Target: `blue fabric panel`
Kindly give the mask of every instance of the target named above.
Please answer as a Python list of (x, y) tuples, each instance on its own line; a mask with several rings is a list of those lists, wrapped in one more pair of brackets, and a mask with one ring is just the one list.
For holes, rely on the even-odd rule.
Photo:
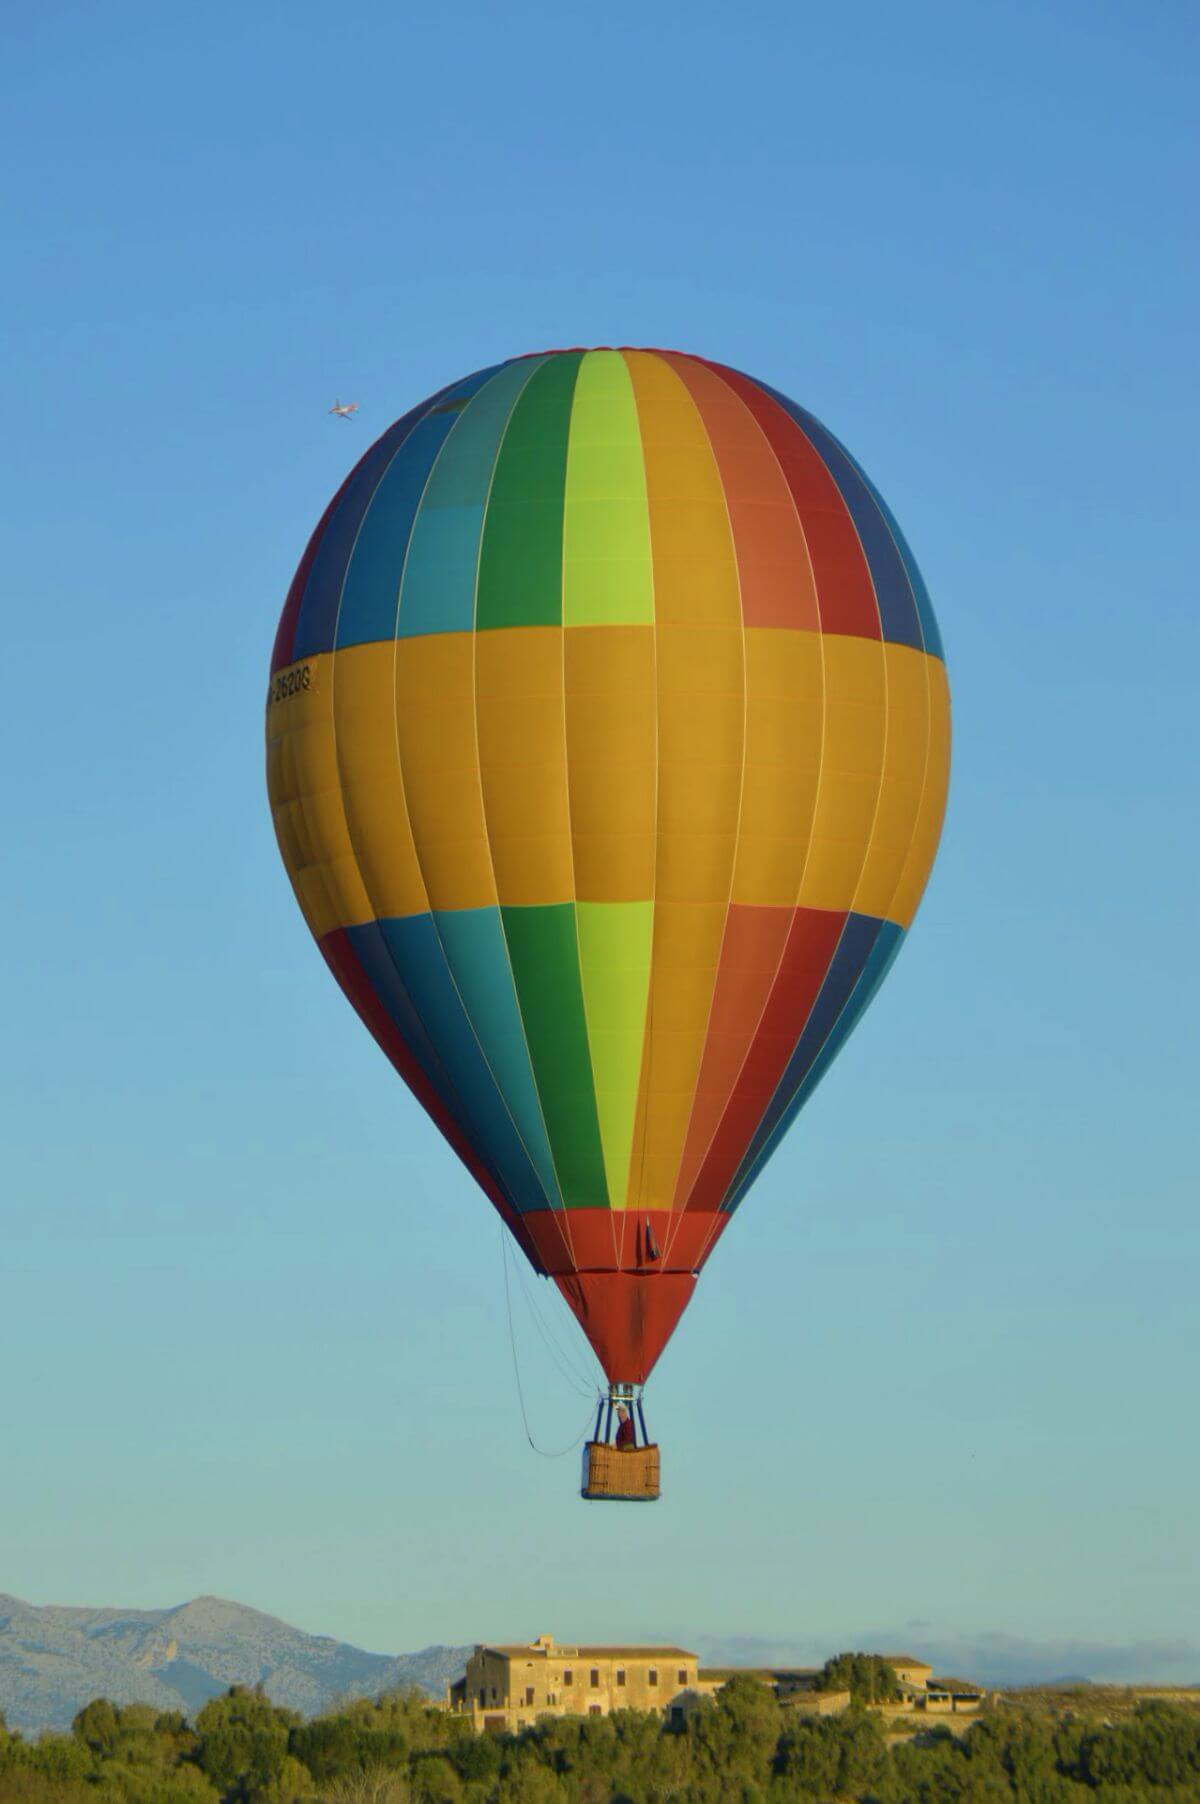
[(564, 1206), (535, 1083), (499, 909), (494, 907), (437, 912), (435, 917), (447, 959), (476, 1036), (525, 1147), (539, 1175), (546, 1200), (541, 1206)]
[(316, 548), (300, 608), (292, 654), (292, 661), (332, 650), (343, 581), (361, 521), (385, 469), (413, 427), (436, 400), (426, 400), (391, 426), (370, 450), (352, 476)]
[(473, 629), (480, 541), (494, 467), (512, 410), (524, 387), (544, 359), (535, 357), (511, 361), (497, 371), (462, 411), (432, 473), (416, 517), (405, 564), (397, 634), (402, 637)]
[(409, 433), (379, 481), (364, 514), (349, 560), (336, 626), (336, 647), (388, 640), (395, 637), (402, 579), (415, 519), (438, 456), (472, 395), (486, 382), (489, 372), (483, 371), (457, 385), (431, 407)]
[(924, 643), (919, 612), (903, 560), (873, 495), (858, 469), (834, 437), (814, 417), (783, 394), (759, 381), (758, 386), (777, 400), (814, 445), (836, 483), (856, 528), (872, 576), (884, 640), (924, 650)]
[(788, 1132), (791, 1125), (841, 1050), (884, 980), (904, 940), (905, 930), (889, 920), (877, 923), (864, 916), (850, 916), (850, 922), (868, 923), (878, 929), (874, 942), (850, 994), (821, 1047), (805, 1071), (793, 1071), (791, 1063), (780, 1086), (781, 1093), (795, 1086), (768, 1136), (757, 1150), (752, 1146), (723, 1208), (732, 1214)]
[(437, 927), (430, 913), (380, 921), (379, 926), (396, 969), (420, 1017), (432, 1026), (438, 1053), (452, 1083), (473, 1144), (487, 1149), (490, 1165), (497, 1171), (504, 1191), (518, 1213), (549, 1206), (480, 1046), (447, 963)]
[(501, 1190), (507, 1190), (495, 1163), (472, 1125), (451, 1077), (425, 1027), (415, 1003), (404, 982), (378, 922), (374, 921), (345, 929), (351, 947), (376, 998), (415, 1057), (425, 1075), (478, 1158), (492, 1174)]
[(842, 446), (843, 454), (852, 465), (873, 497), (887, 524), (905, 567), (917, 608), (926, 652), (945, 662), (945, 655), (939, 627), (925, 581), (905, 536), (885, 500), (852, 455)]
[[(361, 523), (382, 477), (393, 457), (418, 421), (474, 379), (438, 392), (395, 422), (369, 451), (351, 477), (316, 549), (299, 611), (291, 661), (332, 650), (344, 579)], [(480, 372), (481, 381), (491, 371)]]

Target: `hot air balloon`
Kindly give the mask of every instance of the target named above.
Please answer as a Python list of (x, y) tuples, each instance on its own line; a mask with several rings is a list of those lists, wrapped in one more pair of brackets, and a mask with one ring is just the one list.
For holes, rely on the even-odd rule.
[[(934, 860), (948, 786), (949, 702), (942, 646), (927, 590), (895, 518), (854, 458), (819, 420), (767, 384), (695, 355), (609, 348), (523, 355), (454, 382), (392, 424), (354, 467), (317, 525), (289, 589), (275, 641), (267, 705), (268, 784), (278, 842), (296, 897), (327, 964), (360, 1017), (494, 1206), (533, 1268), (557, 1284), (607, 1375), (610, 1403), (639, 1398), (719, 1238), (878, 988), (909, 928)], [(593, 1494), (657, 1494), (657, 1480), (603, 1477), (620, 1459), (597, 1428)]]

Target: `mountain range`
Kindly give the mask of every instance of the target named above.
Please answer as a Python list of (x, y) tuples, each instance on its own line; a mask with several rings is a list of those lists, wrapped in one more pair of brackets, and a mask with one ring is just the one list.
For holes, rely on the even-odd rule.
[[(136, 1701), (194, 1716), (207, 1700), (235, 1685), (261, 1685), (274, 1701), (306, 1715), (319, 1713), (341, 1698), (378, 1694), (415, 1685), (436, 1698), (462, 1672), (471, 1647), (435, 1645), (408, 1655), (375, 1654), (326, 1636), (311, 1635), (247, 1606), (209, 1596), (161, 1610), (35, 1606), (0, 1593), (0, 1707), (10, 1726), (27, 1732), (66, 1727), (83, 1704), (99, 1696), (120, 1704)], [(931, 1661), (938, 1672), (962, 1675), (996, 1688), (1049, 1682), (1070, 1672), (1082, 1681), (1196, 1683), (1200, 1668), (1200, 1645), (1190, 1640), (1148, 1640), (1124, 1644), (1072, 1640), (1036, 1641), (992, 1631), (969, 1636), (944, 1632), (931, 1622), (914, 1622), (842, 1638), (842, 1645), (897, 1651), (902, 1648)], [(714, 1635), (688, 1641), (705, 1665), (819, 1665), (836, 1649), (827, 1638), (801, 1635), (785, 1641)], [(647, 1632), (632, 1638), (656, 1643), (673, 1639), (669, 1633)]]
[(342, 1697), (377, 1694), (414, 1685), (439, 1697), (450, 1679), (461, 1674), (469, 1648), (432, 1646), (413, 1654), (392, 1656), (370, 1653), (330, 1637), (311, 1635), (250, 1607), (208, 1596), (161, 1610), (35, 1606), (0, 1593), (0, 1706), (10, 1726), (27, 1732), (66, 1727), (83, 1704), (101, 1695), (116, 1703), (141, 1702), (190, 1715), (234, 1684), (261, 1685), (273, 1701), (309, 1716)]

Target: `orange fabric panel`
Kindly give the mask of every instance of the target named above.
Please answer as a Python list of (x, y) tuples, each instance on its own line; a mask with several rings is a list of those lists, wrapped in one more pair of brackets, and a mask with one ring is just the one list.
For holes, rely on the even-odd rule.
[(666, 360), (686, 385), (700, 413), (718, 464), (735, 545), (745, 625), (819, 630), (820, 622), (813, 568), (791, 490), (765, 434), (741, 398), (713, 369), (690, 358), (668, 353)]

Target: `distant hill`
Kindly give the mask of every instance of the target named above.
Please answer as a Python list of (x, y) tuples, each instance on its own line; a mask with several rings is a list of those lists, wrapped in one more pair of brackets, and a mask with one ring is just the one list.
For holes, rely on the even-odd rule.
[(273, 1701), (308, 1715), (321, 1711), (337, 1697), (375, 1694), (412, 1685), (440, 1697), (448, 1680), (461, 1674), (469, 1649), (434, 1646), (406, 1656), (375, 1655), (329, 1637), (310, 1635), (246, 1606), (207, 1596), (163, 1610), (95, 1609), (33, 1605), (0, 1593), (0, 1707), (11, 1726), (30, 1733), (45, 1727), (67, 1727), (81, 1705), (100, 1695), (120, 1704), (137, 1701), (190, 1714), (234, 1684), (261, 1684)]
[[(944, 1631), (927, 1622), (855, 1630), (840, 1639), (843, 1647), (885, 1650), (905, 1649), (932, 1664), (936, 1673), (962, 1675), (992, 1688), (1138, 1683), (1191, 1686), (1200, 1672), (1200, 1645), (1193, 1640), (1160, 1638), (1127, 1643), (1067, 1640), (1036, 1640), (995, 1631), (967, 1634)], [(694, 1644), (704, 1664), (716, 1666), (751, 1665), (763, 1666), (820, 1665), (836, 1648), (828, 1638), (804, 1637), (770, 1640), (747, 1636), (704, 1636)]]

